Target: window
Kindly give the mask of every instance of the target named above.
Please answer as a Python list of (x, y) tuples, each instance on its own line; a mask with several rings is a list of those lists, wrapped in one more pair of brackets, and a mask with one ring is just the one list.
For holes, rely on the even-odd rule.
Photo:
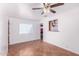
[(32, 28), (32, 24), (20, 24), (19, 27), (19, 33), (22, 34), (26, 34), (30, 33)]

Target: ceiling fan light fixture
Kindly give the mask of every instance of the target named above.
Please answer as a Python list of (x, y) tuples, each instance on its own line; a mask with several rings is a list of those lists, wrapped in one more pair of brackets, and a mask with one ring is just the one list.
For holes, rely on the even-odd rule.
[(63, 3), (41, 3), (43, 4), (39, 4), (43, 6), (40, 8), (32, 8), (32, 10), (37, 10), (41, 9), (42, 11), (41, 15), (44, 15), (42, 14), (47, 15), (50, 13), (50, 12), (55, 14), (57, 12), (51, 8), (57, 7), (65, 4)]
[(50, 12), (50, 8), (43, 8), (44, 13), (49, 13)]

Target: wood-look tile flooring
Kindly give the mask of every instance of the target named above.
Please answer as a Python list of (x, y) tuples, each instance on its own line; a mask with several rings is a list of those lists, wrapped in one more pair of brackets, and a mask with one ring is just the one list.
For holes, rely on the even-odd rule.
[(27, 42), (18, 44), (12, 45), (9, 46), (8, 56), (77, 56), (77, 54), (71, 52), (58, 47), (54, 45), (52, 45), (48, 43), (44, 42), (40, 40), (35, 40), (33, 41)]

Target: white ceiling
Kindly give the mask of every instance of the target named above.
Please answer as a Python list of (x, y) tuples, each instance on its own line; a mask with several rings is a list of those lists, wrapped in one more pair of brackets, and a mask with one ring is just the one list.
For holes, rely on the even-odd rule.
[(8, 4), (9, 7), (7, 8), (9, 8), (8, 13), (9, 11), (9, 16), (12, 17), (17, 17), (27, 19), (33, 19), (34, 20), (42, 18), (41, 17), (41, 10), (32, 10), (33, 7), (41, 7), (40, 4), (41, 3), (23, 3), (25, 4), (21, 3), (17, 3), (19, 4)]
[[(35, 7), (41, 7), (41, 4), (39, 3), (9, 3), (8, 6), (7, 10), (8, 14), (8, 16), (13, 17), (23, 18), (26, 19), (39, 20), (43, 17), (41, 14), (42, 11), (40, 10), (32, 10), (33, 7), (37, 8)], [(60, 13), (73, 9), (77, 7), (79, 7), (79, 3), (66, 3), (62, 6), (58, 6), (60, 7), (53, 8), (57, 13), (55, 14)], [(51, 13), (50, 13), (51, 16), (55, 15)]]

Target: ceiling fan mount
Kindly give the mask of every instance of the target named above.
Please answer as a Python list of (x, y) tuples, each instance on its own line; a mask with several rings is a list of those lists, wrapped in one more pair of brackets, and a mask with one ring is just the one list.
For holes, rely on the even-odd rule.
[(52, 9), (52, 8), (64, 5), (64, 3), (54, 3), (56, 4), (50, 3), (43, 3), (43, 7), (37, 8), (32, 8), (32, 10), (40, 10), (41, 8), (42, 12), (41, 15), (43, 15), (45, 13), (50, 13), (48, 12), (56, 13), (56, 11)]

